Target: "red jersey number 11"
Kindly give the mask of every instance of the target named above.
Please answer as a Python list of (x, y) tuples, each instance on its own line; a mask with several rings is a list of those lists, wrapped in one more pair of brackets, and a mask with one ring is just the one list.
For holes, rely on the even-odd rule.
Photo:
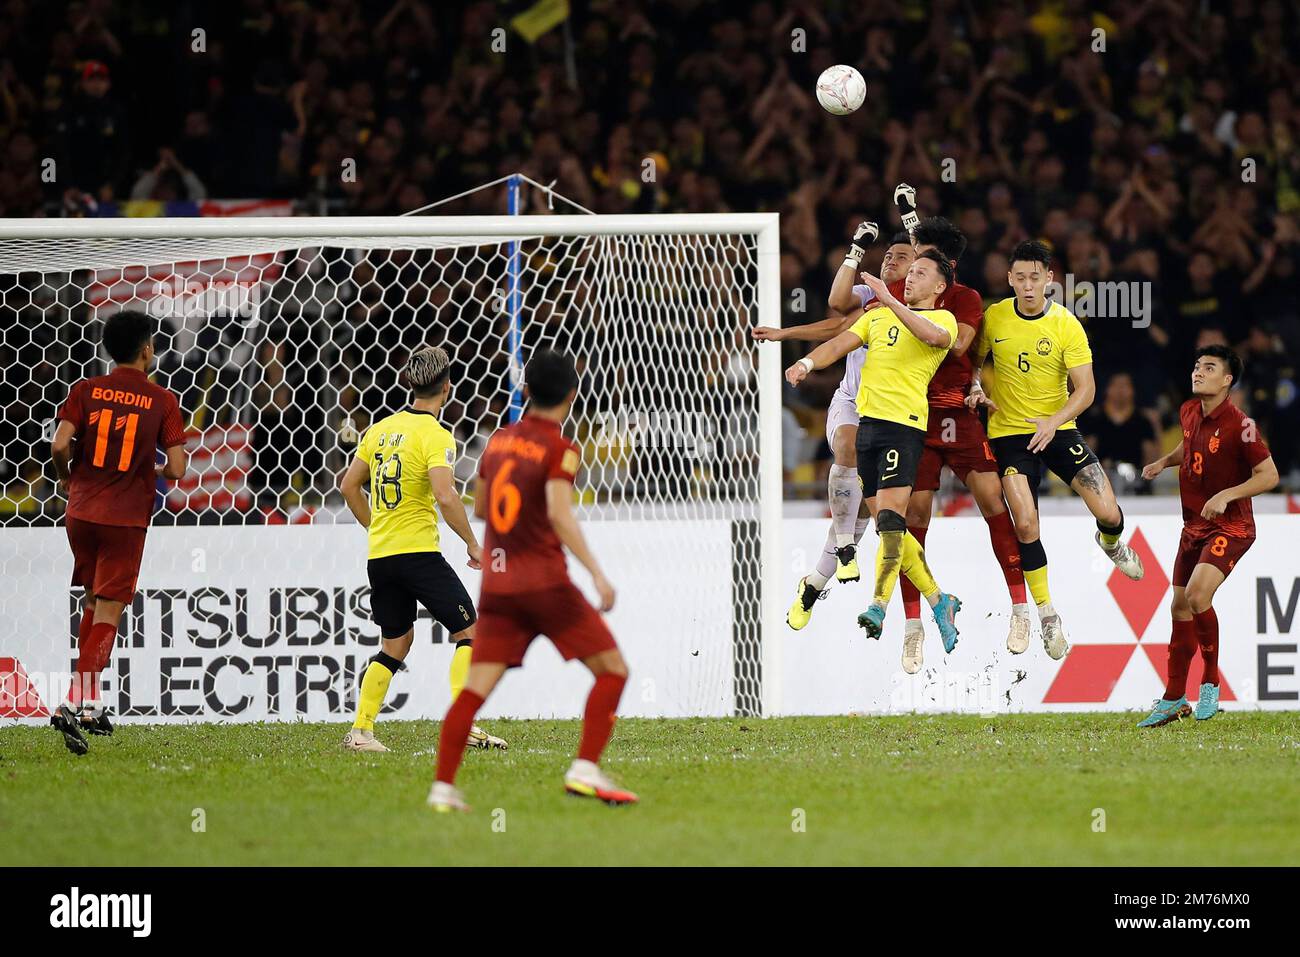
[(121, 432), (121, 442), (116, 469), (124, 473), (130, 469), (139, 418), (139, 413), (131, 413), (115, 418), (110, 408), (103, 408), (90, 414), (89, 423), (96, 426), (94, 449), (92, 463), (95, 467), (104, 467), (107, 458), (109, 441), (113, 432)]

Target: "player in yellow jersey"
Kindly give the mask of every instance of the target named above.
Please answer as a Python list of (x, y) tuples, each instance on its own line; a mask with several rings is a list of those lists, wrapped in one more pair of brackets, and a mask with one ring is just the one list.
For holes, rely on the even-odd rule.
[[(400, 670), (413, 642), (417, 602), (425, 607), (454, 641), (450, 678), (452, 701), (461, 693), (468, 672), (476, 612), (468, 592), (440, 552), (439, 517), (467, 544), (470, 568), (479, 568), (482, 552), (454, 483), (455, 438), (436, 418), (450, 394), (450, 359), (443, 349), (429, 346), (412, 354), (402, 376), (415, 395), (410, 407), (373, 423), (359, 444), (355, 458), (341, 480), (341, 490), (352, 513), (368, 532), (368, 574), (373, 618), (381, 629), (382, 648), (370, 661), (361, 684), (354, 724), (342, 744), (353, 751), (388, 751), (374, 736), (373, 728), (393, 675)], [(506, 749), (506, 742), (474, 727), (469, 738), (470, 747)], [(362, 490), (369, 485), (369, 501)]]
[(952, 652), (958, 638), (954, 618), (962, 603), (941, 591), (927, 567), (922, 546), (908, 531), (904, 517), (926, 435), (929, 407), (927, 393), (929, 382), (957, 336), (956, 320), (950, 311), (934, 308), (935, 300), (954, 279), (951, 264), (934, 250), (919, 254), (909, 268), (904, 285), (904, 303), (895, 297), (879, 276), (863, 275), (881, 305), (864, 313), (851, 328), (818, 347), (786, 371), (786, 380), (796, 388), (811, 371), (828, 366), (859, 346), (868, 346), (856, 405), (860, 418), (856, 443), (859, 476), (879, 534), (872, 604), (857, 619), (870, 637), (878, 639), (882, 633), (885, 611), (901, 570), (930, 603), (947, 652)]
[[(1059, 615), (1051, 603), (1047, 580), (1047, 559), (1040, 540), (1037, 492), (1045, 469), (1050, 469), (1082, 498), (1097, 520), (1097, 542), (1123, 574), (1136, 581), (1144, 574), (1140, 558), (1121, 540), (1124, 517), (1102, 466), (1076, 427), (1075, 417), (1089, 408), (1095, 395), (1092, 357), (1086, 334), (1078, 319), (1060, 304), (1046, 301), (1046, 287), (1052, 280), (1049, 250), (1043, 243), (1022, 241), (1011, 253), (1008, 280), (1016, 296), (989, 306), (973, 357), (975, 373), (967, 403), (973, 408), (982, 404), (989, 408), (988, 432), (1020, 544), (1022, 570), (1038, 609), (1045, 649), (1052, 659), (1063, 658), (1069, 647)], [(984, 393), (979, 372), (987, 356), (995, 366), (991, 393)], [(1013, 654), (1027, 648), (1007, 642)]]

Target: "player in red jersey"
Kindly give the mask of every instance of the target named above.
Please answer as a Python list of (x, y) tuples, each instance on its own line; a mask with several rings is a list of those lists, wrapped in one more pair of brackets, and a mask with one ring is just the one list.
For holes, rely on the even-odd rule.
[(531, 405), (521, 421), (495, 432), (484, 451), (475, 493), (475, 515), (488, 521), (478, 627), (466, 686), (448, 711), (441, 730), (435, 780), (428, 801), (434, 811), (469, 810), (454, 782), (475, 715), (508, 668), (521, 666), (527, 648), (540, 633), (546, 635), (566, 660), (580, 659), (596, 678), (586, 703), (579, 751), (564, 779), (569, 794), (598, 798), (611, 805), (635, 803), (638, 796), (615, 785), (596, 764), (613, 730), (618, 703), (627, 680), (627, 666), (605, 622), (569, 578), (564, 552), (566, 546), (592, 576), (604, 612), (612, 609), (616, 595), (587, 544), (572, 510), (572, 485), (581, 460), (577, 445), (564, 437), (560, 428), (576, 396), (577, 374), (571, 357), (551, 350), (540, 350), (530, 359), (525, 372), (525, 390)]
[(1272, 490), (1279, 482), (1278, 470), (1254, 423), (1229, 398), (1230, 387), (1241, 380), (1243, 361), (1226, 346), (1213, 345), (1199, 349), (1192, 374), (1192, 398), (1179, 411), (1184, 438), (1174, 450), (1142, 470), (1148, 481), (1173, 464), (1178, 466), (1184, 525), (1173, 570), (1172, 635), (1168, 650), (1168, 682), (1164, 695), (1138, 727), (1156, 727), (1176, 721), (1192, 713), (1185, 694), (1190, 662), (1199, 644), (1204, 672), (1194, 717), (1207, 721), (1218, 713), (1219, 692), (1218, 657), (1218, 621), (1212, 603), (1216, 591), (1256, 539), (1251, 497)]
[[(102, 345), (115, 364), (110, 373), (76, 382), (60, 412), (51, 452), (58, 479), (67, 492), (65, 527), (73, 555), (72, 585), (84, 588), (84, 607), (78, 635), (78, 661), (68, 697), (51, 718), (51, 724), (62, 733), (66, 747), (75, 754), (87, 753), (86, 733), (109, 735), (113, 730), (100, 699), (100, 675), (109, 662), (123, 608), (133, 597), (159, 477), (181, 479), (186, 468), (185, 435), (179, 404), (171, 392), (149, 381), (147, 371), (154, 359), (153, 322), (142, 313), (126, 311), (113, 315), (103, 324)], [(166, 465), (155, 466), (156, 448), (165, 450)]]

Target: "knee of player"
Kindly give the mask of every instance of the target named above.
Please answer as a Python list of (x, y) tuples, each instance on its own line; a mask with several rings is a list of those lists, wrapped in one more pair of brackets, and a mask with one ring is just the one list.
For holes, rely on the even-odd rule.
[(1209, 589), (1195, 588), (1189, 588), (1185, 594), (1185, 601), (1188, 609), (1193, 615), (1200, 614), (1208, 610), (1212, 605), (1213, 594)]
[(625, 660), (619, 651), (612, 651), (603, 657), (601, 674), (607, 674), (626, 679), (629, 673)]
[(1039, 522), (1036, 514), (1014, 516), (1014, 524), (1017, 537), (1020, 542), (1027, 543), (1039, 539)]

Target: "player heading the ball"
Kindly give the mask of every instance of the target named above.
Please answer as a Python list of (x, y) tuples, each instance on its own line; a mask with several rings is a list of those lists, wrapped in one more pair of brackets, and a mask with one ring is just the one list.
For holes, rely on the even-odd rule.
[(870, 638), (880, 638), (886, 609), (900, 571), (915, 584), (932, 608), (947, 653), (954, 650), (957, 640), (955, 617), (961, 601), (942, 592), (930, 572), (920, 543), (908, 532), (904, 517), (928, 426), (927, 386), (957, 336), (956, 320), (950, 311), (934, 308), (935, 300), (953, 280), (952, 266), (940, 253), (929, 251), (918, 256), (908, 270), (904, 286), (904, 302), (896, 298), (879, 276), (863, 275), (881, 305), (866, 312), (850, 330), (821, 345), (786, 371), (786, 380), (796, 388), (812, 370), (827, 366), (862, 345), (868, 346), (856, 408), (861, 416), (856, 439), (857, 459), (863, 494), (873, 512), (879, 537), (872, 604), (857, 619)]
[(486, 550), (490, 558), (483, 572), (479, 630), (465, 687), (443, 719), (435, 778), (427, 803), (437, 812), (470, 810), (454, 782), (473, 719), (508, 668), (520, 667), (530, 644), (544, 634), (566, 660), (579, 659), (596, 678), (586, 701), (579, 750), (563, 781), (570, 795), (596, 798), (612, 805), (635, 803), (638, 796), (617, 786), (597, 764), (613, 730), (617, 708), (627, 679), (627, 666), (604, 620), (570, 580), (564, 553), (566, 547), (591, 575), (604, 612), (612, 610), (616, 594), (588, 546), (572, 509), (573, 483), (581, 461), (580, 449), (560, 432), (576, 395), (578, 378), (572, 358), (553, 350), (538, 350), (525, 368), (525, 394), (530, 406), (519, 422), (496, 431), (482, 454), (475, 494), (475, 516), (487, 519)]

